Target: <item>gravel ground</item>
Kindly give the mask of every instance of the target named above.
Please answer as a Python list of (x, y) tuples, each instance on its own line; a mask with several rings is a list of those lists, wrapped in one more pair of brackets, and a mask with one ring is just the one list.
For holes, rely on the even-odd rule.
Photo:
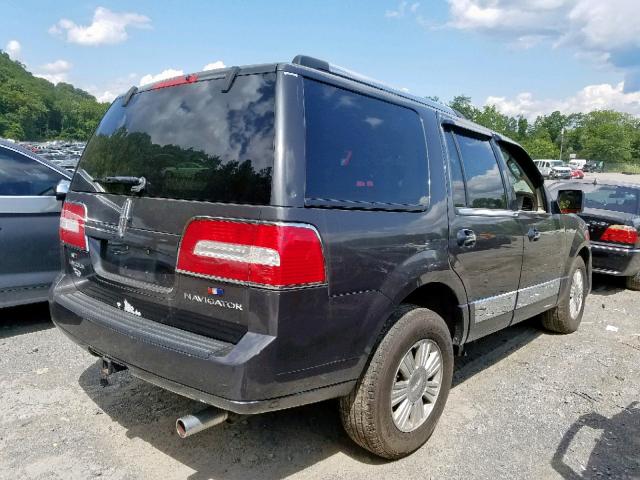
[(429, 443), (407, 459), (384, 463), (356, 447), (342, 431), (334, 401), (250, 418), (214, 428), (182, 441), (174, 432), (174, 418), (199, 408), (199, 404), (147, 384), (122, 371), (114, 375), (109, 386), (100, 386), (97, 360), (73, 344), (51, 325), (45, 305), (2, 310), (0, 319), (0, 478), (107, 478), (274, 479), (286, 477), (311, 479), (432, 478), (607, 478), (640, 479), (640, 293), (626, 290), (617, 278), (595, 277), (595, 288), (588, 301), (581, 329), (569, 337), (541, 332), (535, 319), (478, 341), (468, 347), (467, 356), (457, 359), (454, 385), (442, 419)]

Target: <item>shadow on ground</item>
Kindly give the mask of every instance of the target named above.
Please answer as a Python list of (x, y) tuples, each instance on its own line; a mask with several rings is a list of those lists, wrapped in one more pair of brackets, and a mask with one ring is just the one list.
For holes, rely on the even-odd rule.
[[(176, 417), (202, 409), (202, 405), (144, 382), (123, 371), (110, 377), (110, 384), (104, 388), (100, 385), (97, 362), (84, 371), (79, 379), (79, 384), (102, 411), (125, 428), (129, 438), (139, 438), (194, 471), (190, 479), (227, 478), (241, 480), (256, 479), (256, 471), (262, 479), (279, 479), (303, 470), (340, 452), (363, 464), (382, 464), (382, 460), (372, 456), (352, 443), (342, 429), (335, 401), (250, 417), (235, 423), (227, 423), (181, 441), (176, 434), (174, 426)], [(465, 356), (457, 358), (453, 382), (454, 388), (523, 347), (544, 333), (541, 328), (539, 318), (534, 318), (481, 339), (467, 346)], [(585, 418), (586, 423), (597, 422), (609, 431), (622, 431), (615, 418), (598, 420)], [(602, 293), (619, 287), (605, 279), (597, 284), (597, 291)], [(561, 464), (554, 459), (554, 469), (562, 468)], [(571, 443), (571, 432), (567, 432), (566, 443)], [(562, 459), (562, 444), (558, 450)], [(605, 436), (603, 446), (609, 440)]]
[(596, 274), (594, 273), (592, 277), (592, 290), (591, 294), (593, 297), (608, 296), (618, 293), (626, 289), (625, 278), (610, 275)]
[(0, 309), (0, 338), (8, 338), (13, 336), (31, 333), (54, 327), (50, 317), (48, 303), (39, 303), (36, 304)]
[[(634, 402), (609, 418), (596, 413), (591, 413), (581, 416), (569, 429), (564, 435), (551, 462), (552, 467), (566, 480), (577, 480), (607, 477), (623, 480), (640, 479), (640, 402)], [(567, 458), (574, 442), (579, 441), (578, 437), (582, 431), (588, 429), (592, 429), (599, 433), (596, 443), (589, 456), (588, 462), (577, 469), (571, 466)]]
[[(279, 479), (303, 470), (337, 453), (346, 455), (364, 464), (380, 464), (384, 462), (356, 446), (343, 431), (337, 411), (337, 401), (331, 401), (278, 412), (248, 417), (241, 421), (216, 427), (184, 440), (179, 439), (175, 432), (175, 418), (201, 409), (203, 405), (146, 383), (123, 371), (110, 377), (110, 386), (100, 387), (97, 363), (83, 372), (79, 380), (80, 385), (104, 413), (126, 428), (128, 438), (140, 438), (155, 448), (196, 472), (190, 479), (226, 478), (235, 479), (255, 479), (258, 467), (262, 479)], [(466, 356), (457, 359), (453, 385), (458, 385), (519, 349), (540, 335), (537, 318), (502, 331), (469, 345)]]

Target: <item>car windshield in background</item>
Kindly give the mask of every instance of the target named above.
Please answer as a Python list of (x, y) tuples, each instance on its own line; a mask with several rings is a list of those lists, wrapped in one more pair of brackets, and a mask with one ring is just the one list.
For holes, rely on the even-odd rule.
[(141, 92), (133, 96), (128, 105), (123, 106), (121, 97), (113, 104), (101, 122), (97, 132), (88, 143), (71, 188), (76, 191), (103, 191), (108, 193), (130, 195), (135, 186), (129, 181), (117, 181), (126, 177), (145, 177), (145, 187), (138, 195), (144, 196), (245, 204), (270, 204), (274, 147), (275, 73), (238, 76), (229, 92), (223, 93), (224, 79), (208, 80), (177, 86)]
[(639, 214), (638, 195), (638, 190), (630, 187), (600, 185), (589, 191), (585, 191), (585, 208), (591, 208), (609, 210), (625, 213), (634, 214)]

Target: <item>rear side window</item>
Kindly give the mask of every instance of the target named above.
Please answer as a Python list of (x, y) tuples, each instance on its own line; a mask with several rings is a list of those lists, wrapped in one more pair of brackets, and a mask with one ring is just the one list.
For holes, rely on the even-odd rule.
[(490, 140), (485, 137), (466, 132), (462, 133), (456, 132), (455, 136), (462, 159), (467, 191), (467, 206), (471, 208), (506, 209), (507, 205), (506, 195), (502, 178)]
[(306, 198), (313, 200), (377, 204), (406, 205), (426, 205), (428, 192), (427, 158), (425, 138), (420, 117), (413, 110), (311, 80), (306, 79), (304, 84), (306, 128)]
[(118, 99), (107, 112), (96, 133), (88, 143), (73, 180), (72, 189), (78, 191), (103, 191), (115, 194), (131, 195), (131, 185), (110, 181), (109, 177), (146, 177), (146, 187), (139, 195), (144, 196), (245, 204), (270, 204), (274, 147), (275, 73), (237, 76), (229, 92), (223, 93), (224, 79), (205, 80), (183, 85), (144, 91), (133, 96), (127, 106), (123, 106), (122, 99)]
[(55, 187), (58, 182), (65, 178), (60, 174), (35, 160), (8, 149), (0, 148), (0, 195), (7, 196), (46, 196), (55, 194)]
[(612, 186), (601, 185), (596, 187), (592, 190), (585, 192), (585, 208), (592, 208), (616, 211), (621, 213), (638, 214), (639, 210), (638, 199), (638, 190), (626, 187)]

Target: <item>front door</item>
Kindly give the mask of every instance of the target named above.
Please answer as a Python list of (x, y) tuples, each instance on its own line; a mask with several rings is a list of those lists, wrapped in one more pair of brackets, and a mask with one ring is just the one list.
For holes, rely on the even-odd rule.
[(536, 185), (534, 180), (528, 175), (522, 163), (529, 160), (521, 157), (521, 153), (507, 144), (497, 143), (505, 163), (507, 176), (511, 197), (524, 238), (524, 252), (522, 273), (518, 290), (514, 323), (529, 318), (553, 307), (556, 303), (566, 258), (565, 232), (559, 216), (548, 211), (548, 205), (545, 199), (542, 184)]

